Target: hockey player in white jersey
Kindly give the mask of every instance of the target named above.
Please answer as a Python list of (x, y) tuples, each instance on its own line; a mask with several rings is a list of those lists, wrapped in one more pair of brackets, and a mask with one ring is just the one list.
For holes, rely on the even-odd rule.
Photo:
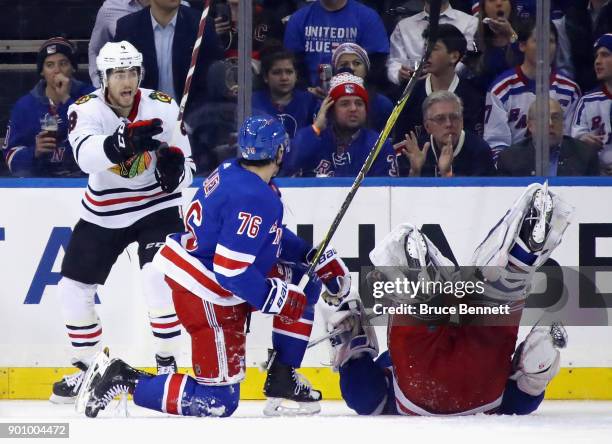
[(612, 175), (612, 125), (611, 121), (612, 103), (612, 34), (604, 34), (594, 43), (595, 57), (594, 69), (601, 86), (582, 97), (578, 103), (575, 114), (571, 132), (572, 137), (577, 138), (601, 150), (600, 159), (603, 174)]
[[(517, 29), (519, 45), (519, 49), (524, 53), (524, 62), (520, 65), (504, 72), (494, 81), (486, 97), (484, 129), (484, 138), (492, 149), (496, 158), (501, 150), (519, 142), (527, 137), (527, 116), (529, 107), (535, 99), (535, 78), (537, 58), (537, 47), (535, 37), (535, 23), (531, 21)], [(564, 113), (564, 135), (570, 135), (573, 115), (581, 93), (577, 84), (568, 78), (558, 73), (553, 68), (550, 78), (550, 97), (555, 99), (560, 103)], [(557, 30), (552, 23), (549, 43), (550, 59), (554, 61), (557, 45)]]
[[(75, 159), (81, 169), (89, 175), (88, 185), (82, 200), (81, 217), (75, 227), (62, 264), (58, 292), (62, 313), (72, 348), (72, 363), (81, 370), (54, 383), (51, 401), (61, 403), (73, 402), (81, 383), (84, 370), (98, 350), (103, 329), (94, 304), (97, 287), (105, 282), (112, 267), (123, 250), (132, 243), (137, 241), (143, 291), (147, 302), (151, 328), (156, 341), (156, 358), (159, 373), (176, 371), (175, 353), (181, 329), (172, 301), (171, 292), (160, 272), (153, 268), (151, 261), (167, 234), (184, 230), (180, 210), (182, 189), (192, 184), (194, 168), (189, 141), (184, 133), (173, 134), (178, 116), (178, 106), (167, 94), (138, 87), (144, 75), (142, 55), (129, 42), (117, 43), (107, 43), (96, 57), (102, 88), (77, 100), (68, 110), (69, 138)], [(171, 139), (174, 146), (167, 146)]]

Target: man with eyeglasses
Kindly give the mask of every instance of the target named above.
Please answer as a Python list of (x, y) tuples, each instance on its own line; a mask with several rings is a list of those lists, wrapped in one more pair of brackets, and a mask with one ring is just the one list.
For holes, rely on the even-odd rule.
[(491, 150), (488, 144), (476, 134), (464, 130), (463, 123), (463, 107), (461, 99), (451, 91), (436, 91), (428, 96), (423, 103), (423, 122), (428, 138), (419, 140), (413, 131), (407, 135), (405, 140), (394, 145), (396, 152), (400, 153), (400, 175), (436, 177), (469, 176), (488, 176), (496, 174)]
[[(548, 169), (544, 171), (550, 176), (590, 176), (599, 174), (598, 158), (597, 149), (577, 139), (563, 135), (564, 123), (563, 111), (558, 101), (551, 98), (549, 102), (550, 111), (549, 124), (549, 142), (550, 148)], [(513, 145), (500, 153), (497, 165), (499, 174), (506, 176), (530, 176), (535, 175), (535, 150), (532, 136), (521, 142)], [(536, 107), (534, 101), (528, 109), (527, 126), (529, 133), (533, 135), (536, 129)]]

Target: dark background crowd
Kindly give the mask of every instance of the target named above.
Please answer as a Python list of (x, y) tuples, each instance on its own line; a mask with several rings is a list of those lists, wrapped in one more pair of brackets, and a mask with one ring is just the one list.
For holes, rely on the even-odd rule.
[[(527, 176), (535, 174), (535, 73), (537, 44), (548, 44), (551, 57), (548, 175), (555, 176), (611, 175), (612, 169), (612, 33), (612, 4), (605, 0), (552, 0), (550, 42), (535, 42), (536, 0), (444, 0), (439, 33), (432, 53), (408, 103), (372, 169), (371, 176)], [(278, 116), (293, 142), (282, 171), (283, 176), (355, 176), (422, 55), (428, 23), (428, 1), (419, 0), (253, 0), (251, 67), (253, 75), (252, 113)], [(0, 175), (20, 177), (80, 177), (66, 138), (68, 129), (66, 112), (71, 103), (100, 87), (94, 57), (106, 41), (129, 40), (144, 56), (145, 75), (141, 87), (159, 90), (180, 101), (203, 3), (199, 0), (104, 0), (0, 1), (0, 124), (3, 140)], [(222, 160), (236, 155), (238, 80), (238, 0), (213, 0), (185, 116), (198, 173), (206, 174)]]

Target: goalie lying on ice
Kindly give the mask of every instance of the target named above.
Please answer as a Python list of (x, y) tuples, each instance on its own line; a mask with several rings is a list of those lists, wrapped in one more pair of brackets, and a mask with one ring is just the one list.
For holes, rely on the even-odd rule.
[[(572, 208), (548, 190), (546, 185), (532, 184), (478, 247), (472, 260), (476, 276), (484, 283), (485, 293), (477, 298), (470, 296), (461, 299), (461, 303), (491, 306), (507, 305), (514, 314), (513, 322), (502, 325), (459, 325), (440, 322), (440, 318), (415, 319), (407, 314), (390, 315), (388, 326), (388, 350), (379, 355), (376, 334), (368, 322), (359, 297), (345, 300), (337, 311), (324, 310), (328, 331), (345, 331), (331, 338), (334, 367), (339, 370), (342, 396), (349, 407), (363, 415), (393, 414), (410, 415), (463, 415), (479, 413), (527, 414), (536, 410), (543, 399), (546, 386), (559, 371), (559, 348), (566, 346), (567, 338), (564, 328), (559, 324), (535, 326), (515, 351), (518, 323), (536, 269), (544, 263), (559, 244), (568, 225)], [(427, 237), (410, 224), (403, 224), (391, 232), (369, 255), (376, 270), (402, 270), (414, 280), (415, 270), (424, 271), (430, 279), (448, 279), (449, 260), (444, 257)], [(416, 304), (431, 303), (417, 295)], [(391, 280), (397, 277), (385, 275), (384, 279)], [(408, 316), (413, 322), (405, 322)]]

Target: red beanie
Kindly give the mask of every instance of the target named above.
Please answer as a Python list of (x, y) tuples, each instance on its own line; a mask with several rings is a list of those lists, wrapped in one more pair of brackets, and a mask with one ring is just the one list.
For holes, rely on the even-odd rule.
[(330, 84), (330, 90), (329, 94), (335, 103), (340, 98), (346, 96), (358, 96), (365, 102), (366, 108), (368, 105), (368, 94), (364, 86), (363, 79), (350, 73), (344, 72), (332, 77)]

